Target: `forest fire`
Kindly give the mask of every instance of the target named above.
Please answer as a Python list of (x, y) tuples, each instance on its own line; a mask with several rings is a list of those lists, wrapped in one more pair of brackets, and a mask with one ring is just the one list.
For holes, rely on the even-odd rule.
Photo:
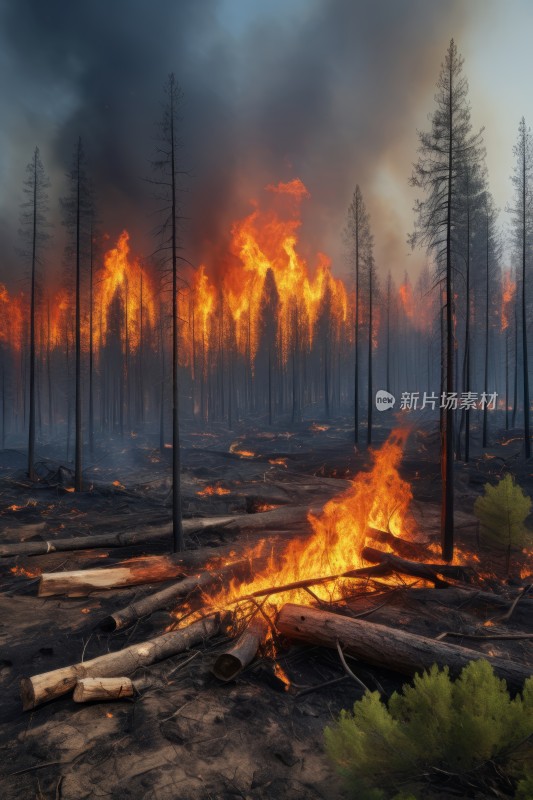
[(265, 187), (271, 194), (287, 198), (292, 207), (289, 215), (283, 218), (274, 210), (262, 211), (258, 204), (251, 214), (233, 224), (230, 253), (222, 272), (214, 265), (220, 276), (218, 287), (204, 264), (191, 277), (191, 298), (182, 300), (184, 316), (188, 316), (189, 324), (184, 332), (185, 344), (189, 351), (188, 364), (200, 357), (204, 369), (213, 346), (220, 348), (221, 341), (254, 364), (265, 346), (275, 347), (284, 365), (299, 336), (308, 348), (312, 344), (327, 306), (337, 336), (348, 319), (348, 298), (344, 283), (331, 275), (329, 258), (319, 253), (313, 277), (305, 261), (298, 253), (299, 202), (310, 196), (302, 182), (296, 178), (292, 182)]
[[(248, 582), (233, 580), (228, 588), (212, 596), (203, 593), (204, 610), (223, 610), (234, 606), (243, 613), (250, 595), (261, 596), (262, 590), (267, 596), (272, 588), (276, 590), (261, 607), (272, 614), (286, 602), (309, 603), (309, 593), (305, 587), (293, 586), (310, 579), (317, 579), (313, 587), (313, 595), (328, 601), (343, 594), (346, 588), (346, 580), (339, 579), (345, 572), (364, 566), (361, 554), (371, 527), (387, 531), (404, 539), (411, 539), (415, 525), (408, 513), (412, 495), (410, 485), (400, 477), (398, 470), (408, 434), (405, 429), (395, 429), (380, 449), (372, 452), (373, 465), (370, 471), (358, 473), (348, 490), (328, 502), (320, 516), (308, 515), (313, 532), (311, 538), (303, 541), (295, 539), (285, 549), (279, 558), (270, 555), (267, 565)], [(253, 549), (246, 555), (252, 563), (262, 552)], [(286, 586), (292, 586), (285, 591), (278, 590)]]

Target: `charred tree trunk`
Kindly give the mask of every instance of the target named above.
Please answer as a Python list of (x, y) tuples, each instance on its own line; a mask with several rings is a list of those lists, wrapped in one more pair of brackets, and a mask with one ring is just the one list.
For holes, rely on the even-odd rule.
[(526, 285), (526, 227), (527, 223), (526, 214), (527, 207), (526, 198), (527, 173), (526, 162), (526, 134), (524, 130), (524, 140), (522, 150), (522, 245), (522, 295), (521, 299), (522, 311), (522, 338), (523, 382), (524, 426), (525, 459), (529, 459), (531, 455), (530, 424), (529, 374), (528, 363), (527, 320)]
[[(488, 378), (489, 356), (489, 262), (489, 219), (487, 214), (486, 247), (485, 260), (486, 258), (486, 273), (485, 277), (486, 281), (485, 327), (485, 345), (484, 368), (484, 390), (486, 399), (488, 392)], [(483, 410), (482, 446), (486, 448), (488, 443), (488, 404), (486, 401)]]
[(83, 490), (82, 474), (82, 406), (81, 383), (81, 137), (78, 141), (77, 156), (76, 214), (75, 231), (75, 291), (76, 295), (75, 318), (75, 451), (74, 488), (78, 493)]
[(29, 423), (28, 446), (28, 477), (33, 482), (36, 478), (34, 466), (35, 454), (35, 328), (36, 306), (36, 277), (37, 255), (37, 220), (38, 216), (37, 203), (38, 181), (38, 152), (36, 148), (33, 160), (33, 208), (31, 256), (31, 283), (30, 316), (30, 376), (29, 399)]
[(93, 281), (94, 259), (94, 237), (93, 226), (91, 222), (90, 234), (89, 283), (89, 421), (89, 448), (92, 456), (94, 453), (94, 364), (93, 341)]
[(373, 265), (370, 261), (369, 268), (369, 318), (368, 341), (368, 383), (367, 406), (367, 445), (370, 445), (372, 440), (372, 423), (373, 401), (373, 384), (372, 359), (373, 337)]

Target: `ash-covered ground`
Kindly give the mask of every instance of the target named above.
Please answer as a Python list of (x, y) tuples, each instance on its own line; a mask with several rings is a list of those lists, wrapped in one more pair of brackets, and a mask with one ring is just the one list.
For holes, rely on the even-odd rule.
[[(134, 677), (143, 688), (134, 700), (77, 705), (69, 695), (29, 712), (22, 712), (18, 684), (20, 678), (86, 660), (161, 633), (173, 618), (160, 611), (125, 631), (105, 635), (94, 627), (101, 618), (162, 584), (99, 592), (83, 598), (37, 597), (38, 572), (111, 565), (125, 558), (170, 551), (170, 535), (162, 532), (160, 540), (133, 546), (0, 559), (0, 678), (3, 696), (0, 712), (1, 796), (7, 800), (111, 798), (149, 800), (225, 800), (231, 798), (290, 800), (343, 797), (341, 787), (323, 751), (323, 727), (361, 696), (361, 690), (346, 673), (335, 651), (287, 642), (274, 657), (259, 659), (233, 682), (221, 684), (209, 670), (227, 640), (222, 636), (188, 652), (139, 671)], [(302, 506), (302, 520), (285, 535), (298, 535), (307, 527), (306, 508), (319, 506), (345, 489), (351, 477), (371, 464), (366, 447), (355, 451), (350, 420), (325, 424), (304, 423), (297, 429), (190, 432), (183, 437), (183, 493), (185, 517), (266, 514), (271, 507)], [(153, 440), (139, 436), (108, 441), (87, 459), (86, 492), (72, 493), (70, 473), (55, 448), (40, 448), (39, 483), (30, 485), (25, 479), (25, 453), (10, 449), (0, 453), (0, 542), (35, 541), (167, 526), (170, 519), (170, 449), (161, 453)], [(445, 589), (409, 589), (399, 578), (397, 587), (369, 585), (368, 595), (350, 600), (350, 607), (370, 620), (434, 637), (445, 630), (472, 631), (494, 612), (488, 607), (446, 601)], [(457, 538), (462, 549), (479, 557), (485, 586), (513, 596), (502, 572), (503, 557), (480, 548), (472, 507), (484, 484), (511, 469), (528, 495), (533, 493), (531, 466), (524, 463), (518, 432), (500, 433), (497, 445), (475, 456), (469, 465), (456, 464)], [(400, 473), (414, 488), (413, 510), (422, 536), (438, 540), (440, 481), (437, 434), (426, 428), (410, 435)], [(508, 655), (528, 665), (533, 661), (531, 639), (512, 641), (458, 642), (493, 655)], [(222, 528), (187, 537), (188, 548), (243, 547), (244, 532)], [(405, 681), (400, 676), (351, 661), (350, 666), (372, 690), (379, 686), (388, 694)], [(518, 613), (504, 630), (532, 630), (531, 622)], [(390, 431), (376, 427), (374, 447), (383, 443)], [(276, 660), (290, 681), (289, 689), (274, 668)], [(222, 487), (225, 494), (205, 493), (206, 487)], [(520, 556), (523, 575), (527, 556)]]

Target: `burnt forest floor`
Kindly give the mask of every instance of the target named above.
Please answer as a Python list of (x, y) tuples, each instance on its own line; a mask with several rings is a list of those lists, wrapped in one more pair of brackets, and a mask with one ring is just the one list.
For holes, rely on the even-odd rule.
[[(84, 598), (37, 597), (38, 572), (108, 565), (133, 556), (169, 552), (170, 538), (162, 533), (161, 540), (142, 545), (0, 559), (0, 797), (4, 800), (80, 800), (98, 798), (149, 800), (290, 800), (344, 797), (323, 749), (323, 726), (362, 695), (357, 685), (347, 676), (335, 652), (303, 645), (288, 645), (276, 658), (292, 684), (288, 691), (268, 658), (257, 661), (234, 681), (223, 685), (209, 673), (215, 657), (227, 642), (222, 636), (202, 647), (138, 671), (146, 688), (133, 700), (79, 705), (68, 695), (28, 713), (21, 710), (19, 678), (79, 662), (161, 633), (172, 618), (160, 611), (127, 630), (107, 635), (94, 628), (99, 619), (161, 584), (98, 592)], [(355, 452), (349, 419), (323, 424), (306, 423), (291, 429), (229, 431), (215, 427), (182, 435), (184, 517), (259, 514), (274, 506), (302, 506), (301, 528), (307, 526), (305, 510), (322, 504), (348, 487), (348, 480), (371, 463), (366, 447)], [(161, 453), (153, 439), (112, 436), (87, 459), (86, 492), (72, 493), (72, 474), (64, 467), (63, 453), (52, 446), (39, 446), (38, 482), (30, 485), (25, 477), (25, 453), (14, 449), (0, 452), (0, 542), (37, 541), (165, 525), (170, 519), (170, 448)], [(484, 484), (511, 470), (527, 493), (533, 497), (533, 465), (524, 463), (518, 431), (492, 433), (493, 446), (481, 454), (474, 429), (472, 462), (456, 465), (457, 541), (485, 574), (484, 587), (512, 595), (513, 586), (503, 585), (502, 556), (480, 548), (472, 507)], [(444, 589), (403, 590), (401, 581), (397, 591), (351, 601), (357, 612), (377, 606), (370, 619), (433, 637), (444, 631), (473, 629), (490, 616), (490, 609), (468, 609), (462, 602), (442, 613)], [(440, 484), (437, 432), (428, 424), (410, 435), (400, 471), (413, 487), (413, 509), (421, 535), (438, 541)], [(532, 640), (475, 642), (468, 647), (532, 664)], [(220, 528), (187, 537), (187, 547), (242, 547), (242, 531)], [(371, 689), (380, 684), (388, 694), (405, 680), (385, 671), (351, 664)], [(533, 630), (531, 623), (516, 615), (505, 630)], [(199, 495), (208, 485), (230, 490), (226, 495)], [(390, 430), (375, 427), (374, 446), (384, 442)], [(526, 555), (516, 567), (527, 573)], [(330, 686), (320, 686), (336, 678), (344, 678)]]

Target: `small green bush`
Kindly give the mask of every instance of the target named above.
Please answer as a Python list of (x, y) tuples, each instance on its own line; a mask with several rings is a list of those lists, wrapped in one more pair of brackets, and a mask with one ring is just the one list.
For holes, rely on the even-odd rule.
[[(413, 685), (405, 685), (400, 693), (394, 693), (386, 706), (376, 693), (367, 692), (362, 699), (354, 704), (353, 713), (342, 711), (337, 722), (325, 729), (325, 749), (335, 765), (351, 795), (358, 800), (382, 800), (395, 797), (406, 797), (424, 787), (442, 788), (443, 784), (482, 789), (490, 782), (503, 782), (507, 788), (518, 785), (516, 797), (522, 800), (532, 800), (531, 788), (533, 777), (525, 771), (528, 760), (533, 758), (533, 677), (526, 682), (523, 693), (511, 700), (504, 681), (497, 678), (488, 662), (481, 659), (469, 663), (456, 681), (452, 682), (447, 668), (440, 670), (435, 664), (429, 671), (415, 677)], [(489, 766), (498, 763), (497, 772)]]
[(512, 549), (521, 549), (525, 543), (526, 529), (524, 523), (531, 509), (531, 500), (514, 481), (512, 475), (508, 474), (495, 486), (485, 484), (485, 494), (477, 499), (474, 506), (474, 512), (480, 523), (480, 533), (483, 539), (487, 544), (506, 549), (509, 554)]

